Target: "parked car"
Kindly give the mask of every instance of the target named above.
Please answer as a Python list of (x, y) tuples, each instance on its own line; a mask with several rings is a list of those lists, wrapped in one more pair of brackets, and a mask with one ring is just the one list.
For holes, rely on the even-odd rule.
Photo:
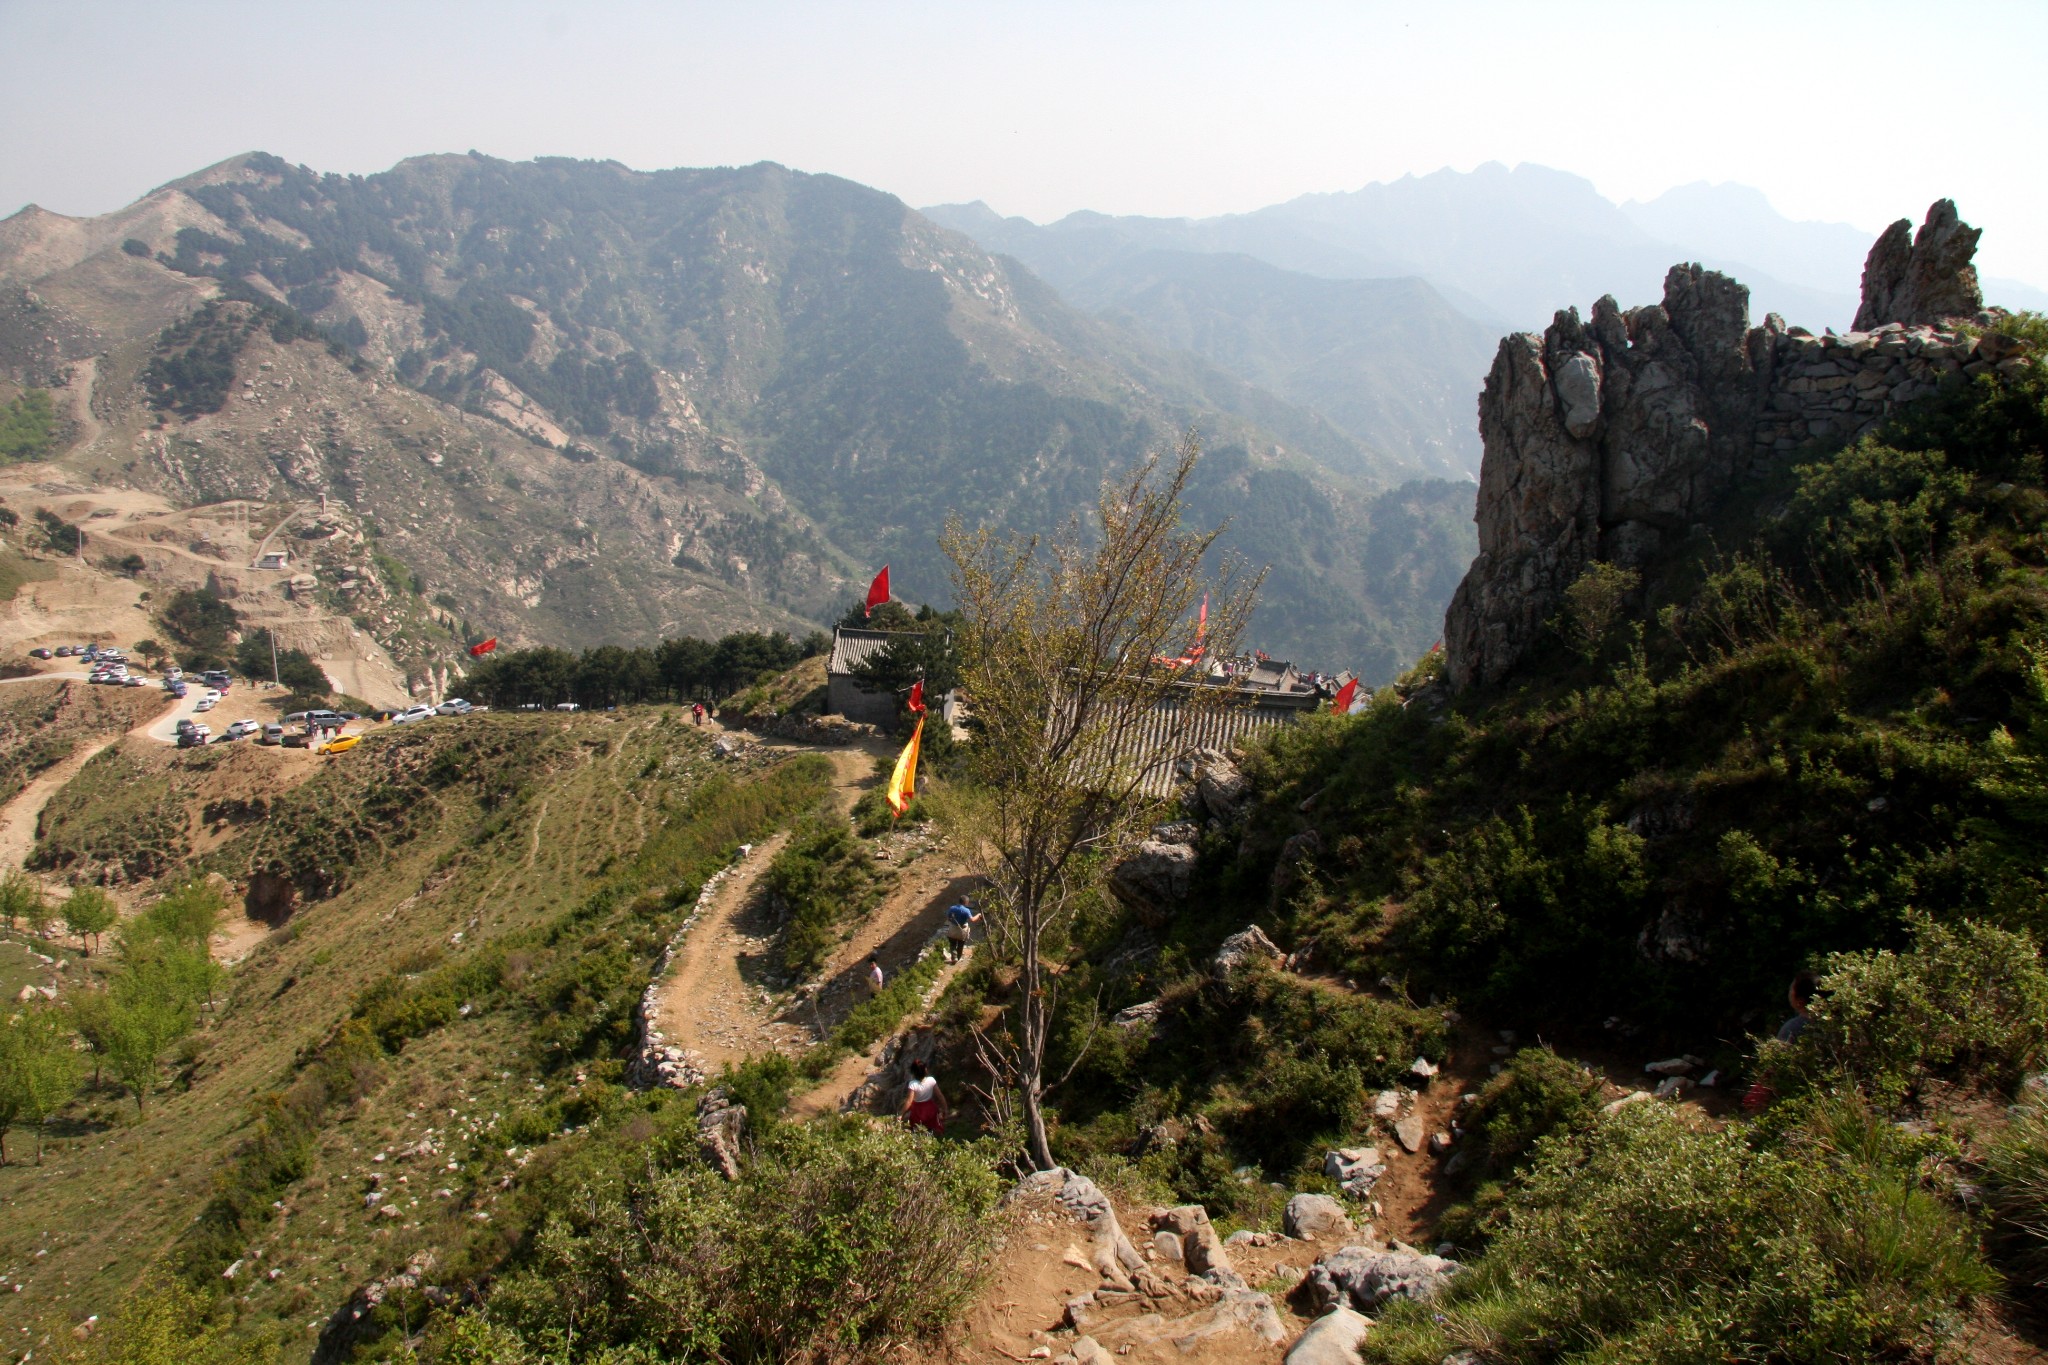
[(423, 705), (416, 705), (393, 715), (391, 723), (395, 725), (408, 723), (433, 716), (435, 712), (434, 708)]
[(46, 660), (54, 658), (52, 649), (46, 648), (40, 648), (32, 649), (29, 653), (31, 657)]
[(250, 719), (239, 719), (229, 725), (223, 735), (224, 739), (237, 739), (258, 734), (263, 728), (260, 723)]
[(556, 704), (555, 710), (563, 712), (575, 712), (581, 709), (578, 703), (571, 701)]
[(454, 716), (467, 714), (472, 708), (469, 703), (460, 698), (451, 698), (444, 701), (434, 708), (437, 714)]
[(212, 741), (210, 727), (201, 724), (180, 732), (176, 743), (180, 748), (199, 747)]
[(164, 676), (167, 680), (176, 681), (183, 677), (183, 670), (177, 666), (173, 665), (168, 667), (164, 670)]
[(74, 646), (62, 645), (55, 648), (53, 652), (55, 657), (71, 657), (74, 653)]
[(218, 703), (218, 698), (210, 695), (200, 698), (195, 707), (195, 712), (202, 713), (212, 710)]
[(176, 722), (175, 729), (177, 733), (181, 734), (196, 728), (196, 723), (188, 717), (183, 717)]
[(202, 673), (202, 681), (212, 687), (224, 692), (231, 688), (232, 676), (225, 670), (208, 670)]
[(346, 752), (356, 746), (362, 737), (354, 735), (342, 735), (328, 742), (316, 750), (317, 753), (331, 756)]
[(171, 689), (173, 695), (177, 698), (182, 699), (188, 695), (189, 685), (181, 681), (174, 684)]
[(147, 685), (146, 679), (133, 675), (129, 675), (122, 679), (123, 685), (130, 687), (143, 687)]
[(344, 724), (344, 719), (339, 713), (329, 709), (316, 709), (305, 713), (305, 722), (310, 727), (320, 729), (338, 729)]
[(285, 727), (281, 724), (273, 723), (263, 725), (256, 742), (261, 745), (270, 746), (281, 746), (285, 740)]

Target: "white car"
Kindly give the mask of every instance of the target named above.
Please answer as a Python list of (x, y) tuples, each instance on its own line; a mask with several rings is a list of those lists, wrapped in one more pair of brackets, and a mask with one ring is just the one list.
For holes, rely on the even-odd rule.
[(581, 709), (578, 703), (571, 701), (557, 703), (554, 709), (563, 712), (575, 712)]
[(408, 723), (430, 717), (437, 713), (434, 708), (423, 705), (416, 705), (398, 713), (392, 717), (391, 723), (395, 725)]
[(262, 728), (261, 724), (251, 719), (239, 719), (229, 724), (223, 737), (229, 739), (237, 739), (258, 733)]
[(469, 703), (460, 698), (451, 698), (444, 701), (434, 708), (437, 714), (455, 716), (467, 714), (472, 708)]
[(201, 698), (195, 706), (195, 712), (203, 713), (214, 709), (218, 702), (218, 696), (208, 695)]

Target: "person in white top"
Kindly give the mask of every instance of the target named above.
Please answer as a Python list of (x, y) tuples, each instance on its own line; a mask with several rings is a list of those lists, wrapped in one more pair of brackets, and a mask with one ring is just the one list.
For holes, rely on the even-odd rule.
[(929, 1075), (924, 1063), (913, 1060), (908, 1066), (909, 1078), (906, 1088), (906, 1096), (902, 1113), (908, 1125), (923, 1128), (936, 1135), (942, 1134), (947, 1117), (947, 1102), (935, 1078)]

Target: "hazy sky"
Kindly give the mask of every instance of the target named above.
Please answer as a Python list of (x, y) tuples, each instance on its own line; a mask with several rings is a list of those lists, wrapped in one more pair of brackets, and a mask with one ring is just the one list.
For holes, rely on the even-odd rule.
[(1437, 168), (1530, 161), (1580, 173), (1617, 201), (1704, 179), (1757, 185), (1788, 215), (1877, 228), (1947, 195), (1985, 232), (1978, 262), (1985, 271), (2048, 286), (2048, 106), (2034, 87), (2048, 44), (2048, 2), (1716, 1), (1712, 3), (1282, 3), (790, 3), (449, 3), (0, 0), (0, 215), (31, 201), (71, 215), (109, 211), (166, 181), (243, 150), (264, 149), (324, 171), (372, 172), (414, 153), (475, 149), (510, 159), (545, 154), (614, 158), (638, 168), (776, 161), (884, 187), (916, 205), (976, 198), (1043, 222), (1077, 208), (1165, 215), (1216, 214)]

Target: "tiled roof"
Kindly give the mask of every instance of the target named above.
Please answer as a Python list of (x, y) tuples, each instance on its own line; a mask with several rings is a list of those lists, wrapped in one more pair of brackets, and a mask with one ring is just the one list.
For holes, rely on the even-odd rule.
[(1153, 707), (1137, 726), (1129, 741), (1132, 758), (1147, 763), (1140, 786), (1145, 795), (1158, 798), (1170, 795), (1178, 782), (1175, 767), (1180, 759), (1194, 750), (1207, 748), (1228, 751), (1250, 736), (1290, 723), (1313, 710), (1321, 699), (1315, 692), (1284, 693), (1262, 692), (1231, 688), (1234, 704), (1218, 705), (1206, 697), (1193, 716), (1182, 716), (1182, 700), (1170, 696)]
[(895, 639), (915, 632), (898, 632), (836, 627), (828, 663), (828, 675), (844, 675), (881, 653)]

